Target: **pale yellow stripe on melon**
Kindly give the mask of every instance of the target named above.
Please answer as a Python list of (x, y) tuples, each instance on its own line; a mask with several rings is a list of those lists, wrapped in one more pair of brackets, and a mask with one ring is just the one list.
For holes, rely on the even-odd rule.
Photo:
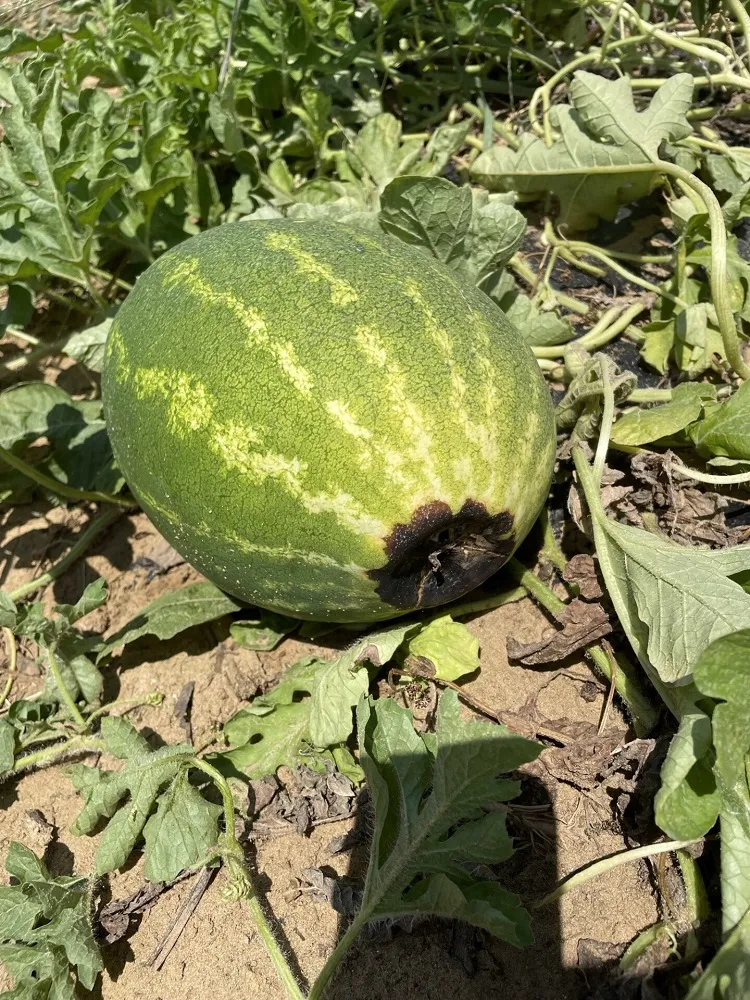
[(333, 400), (326, 403), (326, 409), (343, 431), (356, 441), (359, 460), (363, 468), (371, 469), (376, 458), (381, 462), (381, 472), (388, 484), (392, 483), (410, 491), (415, 490), (415, 480), (404, 473), (405, 457), (401, 454), (380, 443), (374, 436), (371, 430), (359, 424), (349, 411), (345, 403)]
[(165, 506), (159, 501), (146, 489), (139, 487), (137, 493), (139, 501), (147, 507), (154, 511), (170, 524), (174, 526), (181, 524), (181, 519), (178, 514)]
[(185, 373), (158, 368), (141, 368), (134, 371), (135, 394), (141, 398), (154, 395), (165, 398), (167, 402), (167, 426), (172, 433), (181, 438), (208, 426), (212, 419), (214, 406), (211, 394), (198, 379)]
[(218, 306), (227, 310), (236, 318), (246, 331), (246, 347), (250, 350), (262, 350), (268, 352), (275, 360), (284, 376), (305, 396), (310, 396), (313, 384), (312, 376), (299, 362), (292, 342), (277, 340), (270, 335), (266, 322), (258, 310), (244, 302), (240, 297), (228, 290), (216, 290), (200, 273), (197, 259), (188, 259), (181, 262), (164, 280), (165, 287), (177, 285), (184, 287), (206, 307)]
[(268, 557), (274, 561), (283, 560), (298, 562), (314, 567), (333, 568), (353, 576), (362, 577), (363, 570), (355, 564), (341, 563), (329, 555), (311, 550), (298, 549), (288, 545), (274, 546), (253, 542), (236, 532), (218, 530), (216, 524), (210, 524), (204, 520), (190, 528), (195, 534), (228, 544), (236, 548), (244, 554)]
[(321, 261), (308, 251), (304, 250), (299, 236), (295, 233), (281, 232), (267, 233), (265, 240), (266, 245), (270, 250), (288, 253), (292, 258), (297, 268), (308, 278), (314, 281), (324, 281), (329, 285), (332, 305), (345, 306), (356, 303), (360, 296), (350, 283), (336, 275), (330, 266)]
[(410, 399), (403, 371), (398, 363), (391, 359), (385, 346), (374, 327), (360, 324), (355, 330), (355, 341), (368, 361), (382, 371), (386, 391), (392, 410), (401, 422), (402, 428), (411, 441), (412, 453), (403, 457), (410, 461), (417, 460), (421, 465), (432, 499), (442, 499), (444, 490), (433, 460), (433, 436), (421, 411)]
[(473, 497), (490, 499), (491, 492), (487, 479), (491, 477), (499, 456), (496, 435), (494, 431), (494, 420), (488, 420), (487, 424), (475, 421), (469, 413), (470, 398), (465, 378), (454, 355), (452, 338), (444, 328), (423, 296), (417, 283), (409, 278), (402, 283), (406, 295), (419, 307), (425, 331), (437, 348), (439, 356), (446, 364), (450, 377), (452, 411), (468, 442), (481, 453), (485, 485), (480, 491), (474, 463), (472, 463), (472, 475), (466, 482), (466, 488)]
[(489, 448), (493, 457), (489, 462), (489, 474), (487, 491), (490, 496), (494, 495), (497, 485), (498, 457), (500, 453), (500, 434), (509, 432), (506, 423), (512, 400), (506, 400), (504, 407), (498, 391), (497, 372), (491, 358), (492, 349), (489, 324), (481, 315), (472, 310), (474, 320), (471, 331), (475, 336), (477, 348), (473, 354), (481, 372), (484, 409), (484, 426), (489, 430)]
[(108, 333), (105, 348), (105, 353), (109, 364), (114, 366), (118, 374), (118, 379), (123, 379), (127, 377), (129, 370), (129, 366), (126, 346), (120, 325), (116, 320), (114, 320)]
[(241, 429), (230, 448), (230, 440), (237, 425), (216, 423), (211, 429), (209, 447), (221, 460), (227, 472), (233, 471), (245, 476), (258, 486), (268, 481), (276, 482), (308, 512), (314, 514), (332, 514), (339, 524), (359, 534), (365, 533), (382, 536), (387, 529), (382, 521), (365, 511), (359, 502), (350, 495), (341, 491), (334, 493), (311, 493), (304, 484), (303, 478), (309, 470), (308, 464), (295, 457), (291, 458), (272, 452), (251, 451), (249, 445), (257, 443), (257, 432)]

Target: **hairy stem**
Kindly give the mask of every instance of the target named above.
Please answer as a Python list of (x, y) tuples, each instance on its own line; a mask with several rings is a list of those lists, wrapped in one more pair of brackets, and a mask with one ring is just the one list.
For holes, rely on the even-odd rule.
[(61, 671), (52, 647), (48, 647), (47, 651), (49, 667), (56, 686), (69, 714), (78, 730), (82, 732), (86, 730), (87, 726), (86, 722), (77, 705), (72, 695), (65, 684)]
[(593, 465), (593, 475), (597, 488), (600, 489), (605, 467), (606, 457), (614, 419), (615, 405), (615, 398), (607, 364), (598, 359), (602, 379), (603, 395), (603, 410), (600, 433)]
[(208, 776), (220, 792), (223, 804), (225, 829), (221, 846), (222, 858), (227, 867), (227, 874), (232, 894), (245, 899), (257, 929), (289, 1000), (306, 1000), (285, 957), (271, 925), (255, 892), (249, 870), (245, 861), (243, 850), (235, 835), (235, 811), (233, 797), (228, 783), (222, 774), (205, 760), (195, 757), (190, 764)]
[(19, 600), (45, 587), (57, 579), (76, 561), (88, 550), (94, 540), (101, 534), (115, 521), (124, 514), (121, 508), (115, 507), (106, 510), (88, 526), (68, 552), (57, 562), (41, 575), (21, 585), (8, 595), (14, 600)]
[(97, 491), (82, 490), (63, 483), (47, 475), (25, 461), (8, 449), (0, 447), (0, 459), (39, 485), (51, 492), (71, 500), (82, 501), (95, 501), (115, 504), (126, 509), (134, 509), (139, 506), (133, 498), (121, 497)]
[(13, 769), (9, 774), (15, 774), (33, 767), (46, 766), (57, 762), (73, 753), (86, 752), (102, 752), (106, 750), (105, 744), (99, 738), (91, 736), (77, 736), (69, 739), (64, 742), (24, 755), (17, 759)]
[(673, 462), (670, 466), (670, 471), (682, 478), (687, 478), (708, 484), (715, 485), (730, 485), (739, 484), (750, 482), (750, 472), (726, 475), (715, 475), (698, 471), (688, 467), (678, 462)]
[(320, 1000), (327, 986), (343, 958), (361, 932), (367, 922), (367, 918), (360, 913), (355, 918), (330, 955), (312, 987), (307, 1000)]

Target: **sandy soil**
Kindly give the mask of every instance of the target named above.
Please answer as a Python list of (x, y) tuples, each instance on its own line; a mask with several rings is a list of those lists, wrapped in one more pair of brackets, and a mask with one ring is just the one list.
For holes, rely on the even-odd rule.
[[(489, 995), (535, 1000), (574, 1000), (595, 995), (602, 960), (618, 956), (634, 935), (660, 918), (650, 869), (645, 862), (621, 867), (534, 914), (536, 948), (522, 953), (476, 930), (430, 921), (408, 932), (381, 928), (355, 946), (329, 993), (336, 1000), (355, 995), (364, 1000), (406, 995), (443, 1000), (478, 1000)], [(275, 1000), (284, 996), (243, 904), (223, 901), (221, 873), (214, 880), (163, 967), (158, 972), (146, 963), (190, 892), (196, 876), (189, 876), (161, 896), (120, 942), (103, 948), (106, 971), (99, 993), (104, 1000), (261, 998)], [(192, 717), (194, 745), (209, 745), (224, 719), (301, 655), (333, 651), (290, 639), (272, 653), (259, 655), (233, 645), (223, 622), (191, 630), (167, 643), (143, 641), (112, 661), (107, 674), (107, 696), (130, 697), (158, 689), (166, 695), (162, 706), (136, 710), (132, 721), (166, 742), (185, 738), (174, 715), (175, 701), (187, 681), (195, 681)], [(559, 877), (598, 857), (629, 846), (612, 807), (619, 776), (593, 786), (573, 768), (569, 781), (560, 747), (551, 746), (524, 772), (524, 793), (511, 817), (519, 851), (506, 865), (505, 883), (530, 901), (543, 896)], [(527, 599), (476, 617), (469, 625), (481, 641), (482, 669), (468, 689), (474, 698), (500, 712), (527, 712), (532, 704), (547, 719), (566, 721), (582, 732), (598, 723), (606, 691), (584, 662), (570, 662), (555, 670), (509, 665), (505, 640), (534, 641), (551, 627), (544, 614)], [(317, 826), (309, 837), (286, 835), (258, 842), (255, 860), (259, 887), (297, 961), (302, 981), (313, 979), (342, 930), (342, 918), (326, 903), (294, 891), (303, 868), (322, 867), (331, 875), (361, 874), (364, 849), (332, 856), (328, 844), (355, 820)], [(94, 631), (114, 631), (149, 601), (198, 577), (184, 564), (150, 580), (143, 561), (165, 544), (143, 514), (122, 518), (90, 554), (44, 594), (48, 602), (73, 600), (96, 574), (109, 580), (111, 600), (81, 624)], [(97, 839), (73, 837), (68, 830), (80, 804), (62, 768), (52, 768), (0, 786), (0, 855), (15, 838), (39, 850), (46, 847), (34, 809), (55, 829), (45, 855), (54, 873), (89, 870)], [(58, 554), (68, 533), (86, 520), (81, 511), (52, 510), (28, 521), (29, 510), (16, 510), (6, 522), (4, 544), (13, 556), (5, 587), (17, 586)], [(137, 857), (130, 868), (103, 881), (100, 900), (127, 898), (143, 884), (142, 865)], [(614, 709), (603, 735), (606, 750), (631, 740), (626, 720)], [(22, 656), (18, 692), (33, 691), (40, 683), (33, 659)], [(583, 748), (583, 764), (602, 750)]]

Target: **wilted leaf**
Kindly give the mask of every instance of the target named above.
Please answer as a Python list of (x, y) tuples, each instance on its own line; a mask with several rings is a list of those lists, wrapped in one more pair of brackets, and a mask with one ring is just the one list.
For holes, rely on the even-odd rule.
[(65, 343), (64, 352), (92, 371), (101, 373), (104, 363), (106, 339), (113, 321), (111, 316), (99, 323), (70, 336)]
[(576, 652), (589, 646), (612, 631), (612, 627), (608, 614), (599, 603), (591, 603), (575, 598), (556, 616), (563, 628), (537, 642), (528, 644), (521, 643), (510, 637), (507, 643), (508, 656), (526, 665), (535, 665), (562, 661)]

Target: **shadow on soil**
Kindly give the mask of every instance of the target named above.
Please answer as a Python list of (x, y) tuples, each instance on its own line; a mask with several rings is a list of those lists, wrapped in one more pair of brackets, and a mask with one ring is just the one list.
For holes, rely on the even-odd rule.
[[(394, 997), (413, 997), (422, 1000), (488, 1000), (492, 997), (511, 997), (544, 1000), (580, 1000), (592, 994), (579, 970), (565, 968), (551, 956), (560, 955), (560, 928), (557, 904), (552, 904), (543, 910), (531, 911), (534, 945), (521, 950), (483, 930), (460, 921), (433, 918), (415, 922), (412, 918), (375, 923), (362, 934), (343, 961), (326, 994), (326, 1000), (385, 1000)], [(508, 805), (508, 827), (515, 844), (515, 853), (504, 863), (495, 866), (469, 865), (478, 878), (496, 880), (500, 886), (515, 893), (527, 905), (547, 893), (557, 878), (556, 849), (549, 832), (553, 829), (551, 804), (545, 786), (532, 776), (523, 779), (521, 796)], [(357, 813), (357, 824), (347, 841), (356, 844), (351, 851), (347, 878), (360, 886), (367, 866), (371, 813), (366, 799)], [(340, 917), (339, 935), (345, 932), (350, 918)], [(398, 770), (408, 773), (408, 764), (402, 763)]]

